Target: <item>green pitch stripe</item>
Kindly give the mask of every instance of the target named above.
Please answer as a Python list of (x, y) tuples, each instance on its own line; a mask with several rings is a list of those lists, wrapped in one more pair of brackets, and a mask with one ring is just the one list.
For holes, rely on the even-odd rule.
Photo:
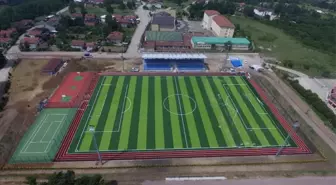
[(193, 89), (194, 94), (196, 99), (197, 105), (197, 110), (198, 108), (201, 115), (201, 120), (203, 124), (209, 145), (209, 147), (217, 147), (221, 146), (218, 144), (224, 144), (222, 143), (218, 143), (216, 136), (211, 124), (208, 123), (212, 123), (212, 121), (209, 117), (207, 107), (204, 103), (205, 103), (202, 97), (201, 92), (197, 83), (197, 81), (195, 77), (189, 77), (187, 81), (188, 86)]
[[(79, 145), (80, 146), (82, 142), (82, 137), (80, 141), (80, 138), (81, 134), (84, 128), (86, 123), (87, 120), (88, 122), (89, 117), (90, 109), (95, 107), (88, 107), (84, 113), (83, 117), (80, 123), (74, 138), (74, 141), (78, 141), (76, 142), (72, 142), (69, 149), (69, 152), (75, 152), (76, 147), (78, 142), (80, 142)], [(106, 78), (104, 77), (100, 77), (99, 79), (89, 102), (89, 105), (94, 106), (93, 103), (96, 96), (97, 94), (97, 97), (100, 92), (101, 88), (99, 88), (101, 84), (105, 81)]]
[[(156, 90), (155, 83), (155, 79), (158, 79), (158, 77), (149, 77), (148, 85), (147, 90), (148, 88), (148, 93), (147, 97), (148, 108), (146, 111), (147, 115), (145, 115), (147, 118), (147, 136), (146, 134), (147, 140), (146, 145), (147, 145), (146, 149), (154, 149), (156, 148), (156, 144), (155, 143), (160, 141), (156, 141), (156, 132), (155, 134), (156, 128), (155, 115), (157, 114), (157, 110), (155, 108), (155, 96), (159, 96), (159, 94), (161, 98), (161, 93), (160, 91), (158, 95), (155, 94), (155, 88)], [(161, 104), (160, 108), (161, 107), (162, 109), (162, 98), (160, 102)], [(162, 111), (159, 113), (162, 114)], [(161, 124), (160, 123), (156, 123), (159, 124)], [(164, 138), (160, 139), (163, 140), (163, 139)], [(161, 119), (162, 120), (162, 116)], [(161, 122), (162, 125), (162, 121)]]
[(163, 114), (164, 138), (165, 148), (173, 148), (174, 146), (173, 139), (172, 126), (171, 124), (174, 119), (176, 121), (177, 118), (171, 119), (171, 115), (169, 111), (170, 109), (168, 94), (168, 89), (172, 88), (174, 87), (168, 87), (167, 80), (167, 78), (165, 77), (160, 77), (161, 83), (161, 88), (160, 90), (162, 94), (163, 102), (165, 107), (163, 110), (162, 108)]
[[(254, 116), (251, 112), (249, 108), (249, 107), (246, 106), (245, 101), (241, 98), (243, 92), (238, 91), (235, 87), (235, 85), (227, 86), (226, 87), (226, 88), (234, 102), (233, 102), (236, 106), (239, 111), (241, 116), (244, 117), (248, 118), (249, 119), (245, 119), (244, 122), (246, 124), (247, 128), (259, 128)], [(251, 133), (255, 133), (256, 137), (257, 137), (261, 144), (261, 146), (268, 146), (270, 145), (268, 141), (268, 140), (260, 129), (254, 129), (247, 132)], [(226, 83), (230, 84), (233, 83), (230, 79), (231, 78), (226, 78)]]
[[(201, 80), (205, 77), (199, 77), (197, 78), (197, 82), (198, 88), (196, 88), (197, 86), (192, 84), (190, 80), (191, 77), (187, 77), (186, 80), (187, 84), (187, 88), (189, 91), (189, 93), (194, 95), (194, 99), (198, 101), (199, 100), (203, 102), (204, 108), (203, 106), (202, 110), (206, 109), (210, 122), (203, 122), (202, 119), (200, 111), (202, 111), (198, 108), (196, 108), (194, 113), (195, 117), (198, 127), (197, 127), (199, 132), (206, 135), (204, 137), (206, 138), (207, 146), (206, 145), (202, 145), (202, 147), (224, 147), (228, 146), (221, 132), (218, 128), (218, 121), (216, 118), (215, 113), (208, 101), (207, 96), (208, 96), (205, 91), (204, 87), (200, 84)], [(198, 100), (195, 96), (195, 94), (199, 94)], [(197, 107), (201, 106), (198, 102)], [(208, 138), (210, 133), (211, 140)]]
[[(134, 103), (137, 93), (138, 93), (142, 92), (136, 91), (137, 85), (137, 78), (139, 77), (132, 76), (131, 79), (130, 83), (128, 87), (128, 93), (127, 95), (130, 99), (132, 103), (132, 108), (128, 111), (124, 113), (122, 113), (125, 110), (121, 110), (120, 116), (122, 114), (123, 116), (122, 115), (123, 120), (121, 122), (121, 129), (118, 134), (120, 134), (120, 138), (111, 142), (119, 142), (117, 150), (126, 150), (130, 148), (128, 148), (129, 136), (131, 127), (131, 123), (133, 116), (137, 116), (138, 115), (133, 115), (135, 107), (135, 103)], [(113, 140), (113, 136), (112, 134), (112, 138)]]
[[(125, 115), (130, 109), (127, 108), (130, 107), (133, 105), (125, 99), (125, 95), (127, 98), (129, 95), (129, 88), (131, 76), (126, 76), (122, 86), (121, 89), (122, 89), (121, 92), (120, 96), (116, 96), (116, 97), (118, 101), (113, 105), (116, 109), (114, 115), (115, 113), (115, 118), (110, 121), (114, 120), (114, 124), (112, 130), (114, 131), (110, 133), (111, 135), (109, 141), (108, 139), (109, 143), (108, 150), (112, 150), (110, 149), (116, 150), (118, 149), (118, 145), (119, 141), (122, 123)], [(129, 110), (123, 114), (123, 112), (127, 109)], [(123, 106), (124, 103), (124, 107)]]
[[(245, 116), (244, 112), (239, 109), (239, 107), (237, 107), (240, 113), (240, 114), (237, 113), (235, 107), (233, 103), (237, 104), (232, 94), (229, 90), (226, 89), (226, 86), (223, 86), (223, 84), (227, 84), (223, 78), (224, 77), (213, 77), (213, 82), (216, 86), (220, 93), (222, 101), (222, 106), (226, 112), (225, 116), (226, 115), (230, 115), (231, 119), (230, 120), (229, 127), (231, 128), (231, 132), (237, 146), (241, 146), (242, 144), (245, 146), (253, 146), (253, 143), (259, 147), (260, 143), (258, 139), (256, 139), (256, 135), (252, 132), (247, 131), (244, 125), (244, 122), (247, 126), (248, 124), (248, 120)], [(238, 137), (240, 136), (241, 140), (240, 142)]]
[[(221, 82), (218, 77), (208, 77), (207, 79), (212, 88), (217, 92), (217, 96), (215, 95), (218, 103), (219, 109), (222, 113), (227, 124), (221, 126), (224, 126), (224, 129), (222, 129), (222, 131), (226, 140), (228, 140), (231, 138), (227, 138), (227, 132), (229, 131), (234, 141), (234, 143), (230, 142), (232, 147), (235, 146), (239, 146), (242, 144), (240, 143), (248, 144), (246, 143), (251, 143), (251, 139), (249, 135), (246, 133), (245, 128), (237, 114), (228, 98), (228, 94), (225, 91), (223, 87)], [(229, 128), (228, 130), (226, 129), (225, 128)]]
[[(154, 94), (150, 94), (153, 92), (149, 90), (150, 95), (149, 96), (149, 101), (154, 102), (154, 109), (152, 106), (152, 103), (149, 102), (148, 118), (149, 117), (155, 117), (154, 123), (155, 125), (155, 148), (158, 149), (164, 149), (165, 147), (165, 139), (164, 124), (163, 120), (164, 116), (163, 115), (163, 111), (168, 112), (165, 110), (163, 110), (163, 104), (162, 91), (166, 91), (165, 90), (161, 90), (161, 77), (154, 77), (155, 81), (155, 86), (151, 89), (154, 89)], [(151, 110), (154, 110), (155, 115), (151, 114)], [(151, 121), (147, 124), (151, 124), (153, 123), (149, 123), (153, 120), (149, 120)], [(150, 137), (149, 135), (148, 138)], [(153, 100), (154, 97), (154, 101)]]
[[(97, 126), (102, 109), (103, 106), (110, 86), (101, 86), (101, 90), (95, 103), (94, 108), (89, 118), (88, 123), (87, 125), (91, 125), (95, 127)], [(90, 149), (91, 144), (92, 140), (92, 134), (88, 132), (85, 132), (82, 140), (83, 140), (80, 146), (79, 150), (82, 151), (89, 151)], [(112, 80), (112, 78), (109, 78), (107, 76), (104, 83), (108, 83), (109, 84)], [(97, 97), (92, 97), (95, 98)]]
[[(183, 103), (183, 97), (181, 96), (176, 96), (176, 103), (178, 107), (178, 110), (180, 114), (179, 118), (180, 120), (180, 127), (182, 140), (184, 140), (183, 145), (184, 148), (188, 148), (192, 146), (189, 131), (187, 121), (185, 114), (186, 111), (184, 106)], [(179, 85), (179, 79), (182, 79), (182, 81), (184, 77), (179, 77), (175, 76), (174, 78), (173, 76), (174, 85), (174, 89), (176, 94), (181, 94), (181, 91)]]
[[(269, 116), (268, 114), (264, 114), (260, 115), (259, 113), (267, 113), (267, 111), (262, 107), (253, 94), (253, 90), (251, 92), (248, 86), (239, 86), (240, 90), (244, 92), (244, 94), (248, 96), (249, 97), (244, 96), (246, 101), (246, 103), (249, 107), (253, 108), (252, 110), (256, 116), (256, 119), (260, 120), (259, 125), (263, 128), (274, 128), (272, 129), (263, 129), (264, 133), (269, 140), (269, 142), (273, 145), (281, 145), (284, 141), (284, 139), (277, 129), (273, 123), (273, 121)], [(239, 78), (230, 79), (234, 82), (239, 83), (246, 83), (240, 78)]]
[[(234, 126), (233, 128), (231, 123), (229, 118), (228, 118), (229, 114), (227, 114), (228, 116), (223, 116), (223, 112), (221, 111), (225, 111), (226, 107), (221, 107), (216, 97), (217, 97), (218, 93), (217, 87), (213, 84), (212, 77), (201, 77), (202, 81), (198, 83), (201, 88), (203, 91), (202, 92), (205, 103), (208, 107), (207, 108), (209, 113), (213, 113), (208, 115), (213, 119), (212, 124), (214, 131), (224, 138), (227, 147), (234, 147), (240, 144), (242, 140), (241, 139), (238, 134), (234, 134), (235, 137), (233, 137), (232, 133), (238, 133)], [(234, 140), (236, 139), (237, 141)], [(224, 145), (219, 145), (222, 146)]]
[[(110, 87), (111, 87), (108, 93), (108, 97), (106, 98), (105, 105), (102, 112), (101, 116), (99, 120), (99, 125), (96, 129), (96, 131), (104, 131), (104, 132), (97, 134), (97, 142), (99, 145), (99, 149), (102, 150), (108, 150), (110, 138), (112, 134), (114, 123), (115, 125), (116, 119), (116, 114), (118, 106), (119, 101), (123, 96), (124, 95), (122, 91), (125, 77), (124, 76), (120, 76), (120, 77), (115, 76), (112, 81)], [(95, 149), (94, 143), (92, 143), (90, 148), (93, 150)]]
[[(268, 113), (268, 114), (270, 117), (270, 119), (273, 119), (274, 127), (276, 127), (280, 130), (278, 130), (284, 137), (287, 136), (287, 132), (286, 131), (279, 122), (277, 118), (273, 115), (272, 111), (270, 111), (269, 107), (265, 105), (265, 107), (264, 107)], [(242, 77), (242, 79), (249, 87), (252, 92), (254, 92), (254, 93), (259, 99), (260, 101), (261, 99), (261, 98), (257, 91), (254, 88), (248, 81), (246, 78), (247, 77)], [(289, 143), (292, 146), (296, 146), (295, 142), (291, 139), (290, 138)]]
[[(181, 96), (180, 95), (181, 102), (184, 108), (184, 113), (186, 113), (189, 115), (185, 115), (186, 121), (185, 119), (185, 124), (188, 130), (188, 132), (190, 137), (191, 145), (188, 147), (198, 148), (202, 147), (201, 146), (200, 140), (203, 141), (202, 146), (209, 146), (208, 142), (207, 144), (207, 139), (204, 133), (199, 133), (197, 128), (193, 114), (193, 110), (195, 107), (194, 102), (187, 95), (191, 96), (191, 94), (189, 94), (187, 90), (185, 80), (184, 82), (185, 77), (179, 77), (178, 80), (179, 87)], [(202, 128), (204, 132), (204, 128), (202, 126)]]
[[(255, 109), (248, 100), (245, 95), (247, 95), (246, 94), (240, 86), (234, 86), (231, 88), (236, 89), (237, 92), (240, 92), (240, 97), (239, 97), (244, 103), (244, 107), (245, 105), (248, 109), (250, 114), (253, 117), (252, 122), (255, 121), (254, 124), (255, 123), (253, 127), (256, 128), (255, 131), (258, 137), (258, 134), (262, 134), (259, 137), (260, 138), (265, 137), (267, 140), (269, 144), (268, 146), (271, 145), (278, 145), (273, 136), (269, 131), (265, 125), (264, 122), (259, 115), (255, 110)], [(230, 77), (229, 79), (228, 77), (228, 81), (230, 81), (230, 83), (238, 83), (235, 79)], [(257, 129), (259, 128), (264, 128), (262, 129)], [(264, 145), (262, 146), (266, 146), (268, 145)]]
[[(134, 98), (133, 103), (133, 110), (130, 129), (128, 137), (128, 149), (137, 149), (137, 144), (138, 134), (140, 111), (142, 108), (147, 109), (147, 100), (146, 102), (143, 106), (141, 103), (142, 93), (142, 85), (143, 77), (137, 77), (136, 87), (135, 91), (136, 95)], [(146, 140), (143, 141), (146, 142)]]
[(174, 148), (183, 148), (185, 142), (184, 137), (182, 140), (182, 136), (180, 126), (180, 116), (175, 114), (179, 114), (179, 108), (177, 104), (177, 100), (175, 95), (176, 93), (174, 90), (174, 77), (168, 76), (167, 78), (166, 76), (167, 82), (167, 87), (168, 93), (169, 109), (172, 113), (170, 114), (171, 122), (172, 129), (173, 141)]
[[(152, 138), (148, 138), (147, 140), (147, 132), (148, 122), (147, 118), (148, 114), (148, 106), (149, 92), (148, 94), (149, 86), (149, 77), (147, 76), (143, 76), (145, 77), (140, 77), (138, 78), (142, 78), (141, 95), (140, 94), (137, 96), (141, 97), (140, 100), (140, 104), (139, 109), (140, 107), (139, 114), (138, 127), (138, 133), (134, 135), (131, 135), (131, 137), (138, 137), (137, 139), (137, 143), (136, 148), (140, 150), (143, 150), (147, 148), (147, 142), (148, 140), (152, 140)], [(138, 86), (138, 81), (137, 84)]]

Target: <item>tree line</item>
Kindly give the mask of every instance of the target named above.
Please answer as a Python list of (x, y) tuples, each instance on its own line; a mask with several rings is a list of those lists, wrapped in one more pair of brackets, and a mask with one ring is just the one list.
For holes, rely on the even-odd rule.
[(118, 182), (115, 180), (108, 181), (104, 181), (103, 177), (101, 175), (97, 175), (89, 176), (85, 175), (80, 177), (76, 177), (75, 172), (68, 170), (69, 171), (55, 173), (51, 175), (48, 177), (46, 182), (39, 183), (37, 182), (37, 178), (34, 176), (30, 176), (26, 177), (26, 184), (31, 185), (118, 185)]
[(23, 19), (33, 19), (39, 16), (46, 15), (59, 10), (64, 7), (69, 3), (69, 0), (28, 0), (30, 1), (25, 1), (17, 5), (4, 7), (0, 12), (0, 29), (6, 29), (10, 27), (13, 22), (22, 20)]

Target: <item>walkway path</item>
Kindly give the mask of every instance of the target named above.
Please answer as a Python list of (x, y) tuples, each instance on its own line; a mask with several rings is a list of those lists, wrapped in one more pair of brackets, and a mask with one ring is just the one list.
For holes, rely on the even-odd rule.
[(287, 85), (281, 80), (273, 73), (269, 73), (269, 75), (264, 77), (269, 80), (272, 84), (277, 84), (277, 89), (282, 96), (288, 101), (295, 110), (305, 121), (308, 125), (312, 127), (315, 131), (332, 149), (336, 154), (336, 136), (328, 127), (324, 125), (324, 123), (318, 116), (314, 111), (310, 111), (306, 115), (306, 111), (310, 109), (309, 105), (305, 102)]

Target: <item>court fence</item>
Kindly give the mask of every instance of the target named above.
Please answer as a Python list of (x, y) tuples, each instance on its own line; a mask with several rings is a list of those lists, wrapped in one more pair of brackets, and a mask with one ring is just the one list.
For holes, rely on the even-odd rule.
[(279, 85), (279, 84), (283, 82), (277, 81), (278, 84), (274, 84), (270, 81), (264, 77), (259, 76), (257, 75), (253, 75), (252, 78), (255, 81), (262, 87), (271, 101), (276, 107), (278, 110), (289, 123), (293, 123), (297, 120), (300, 124), (300, 129), (296, 133), (303, 139), (310, 150), (314, 153), (318, 152), (323, 158), (334, 159), (335, 154), (328, 144), (322, 140), (311, 126), (307, 124), (303, 117), (300, 116), (296, 111), (290, 104), (280, 93), (275, 87)]
[[(69, 109), (65, 114), (67, 114), (67, 116), (61, 124), (62, 124), (58, 131), (52, 139), (49, 144), (49, 147), (46, 148), (47, 151), (43, 153), (35, 153), (33, 152), (28, 154), (22, 153), (21, 152), (22, 148), (21, 147), (17, 147), (15, 152), (9, 162), (10, 163), (43, 163), (52, 162), (54, 159), (62, 143), (63, 139), (66, 134), (74, 116), (77, 110), (75, 109)], [(21, 139), (20, 143), (21, 142), (25, 143), (30, 142), (27, 138), (29, 134), (29, 130)], [(17, 146), (19, 146), (23, 143), (21, 143)], [(34, 128), (32, 127), (32, 125), (30, 129)]]

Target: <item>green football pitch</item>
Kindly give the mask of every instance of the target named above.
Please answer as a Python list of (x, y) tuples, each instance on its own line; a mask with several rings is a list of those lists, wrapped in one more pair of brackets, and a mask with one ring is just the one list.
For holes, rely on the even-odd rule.
[[(71, 144), (68, 153), (89, 152), (95, 152), (95, 144), (92, 132), (88, 131), (89, 124), (95, 128), (95, 140), (101, 152), (126, 151), (164, 150), (187, 149), (202, 149), (272, 147), (277, 147), (282, 145), (287, 134), (280, 124), (264, 104), (245, 77), (236, 76), (109, 76), (102, 76), (99, 80)], [(290, 141), (288, 146), (295, 146), (294, 142)]]

